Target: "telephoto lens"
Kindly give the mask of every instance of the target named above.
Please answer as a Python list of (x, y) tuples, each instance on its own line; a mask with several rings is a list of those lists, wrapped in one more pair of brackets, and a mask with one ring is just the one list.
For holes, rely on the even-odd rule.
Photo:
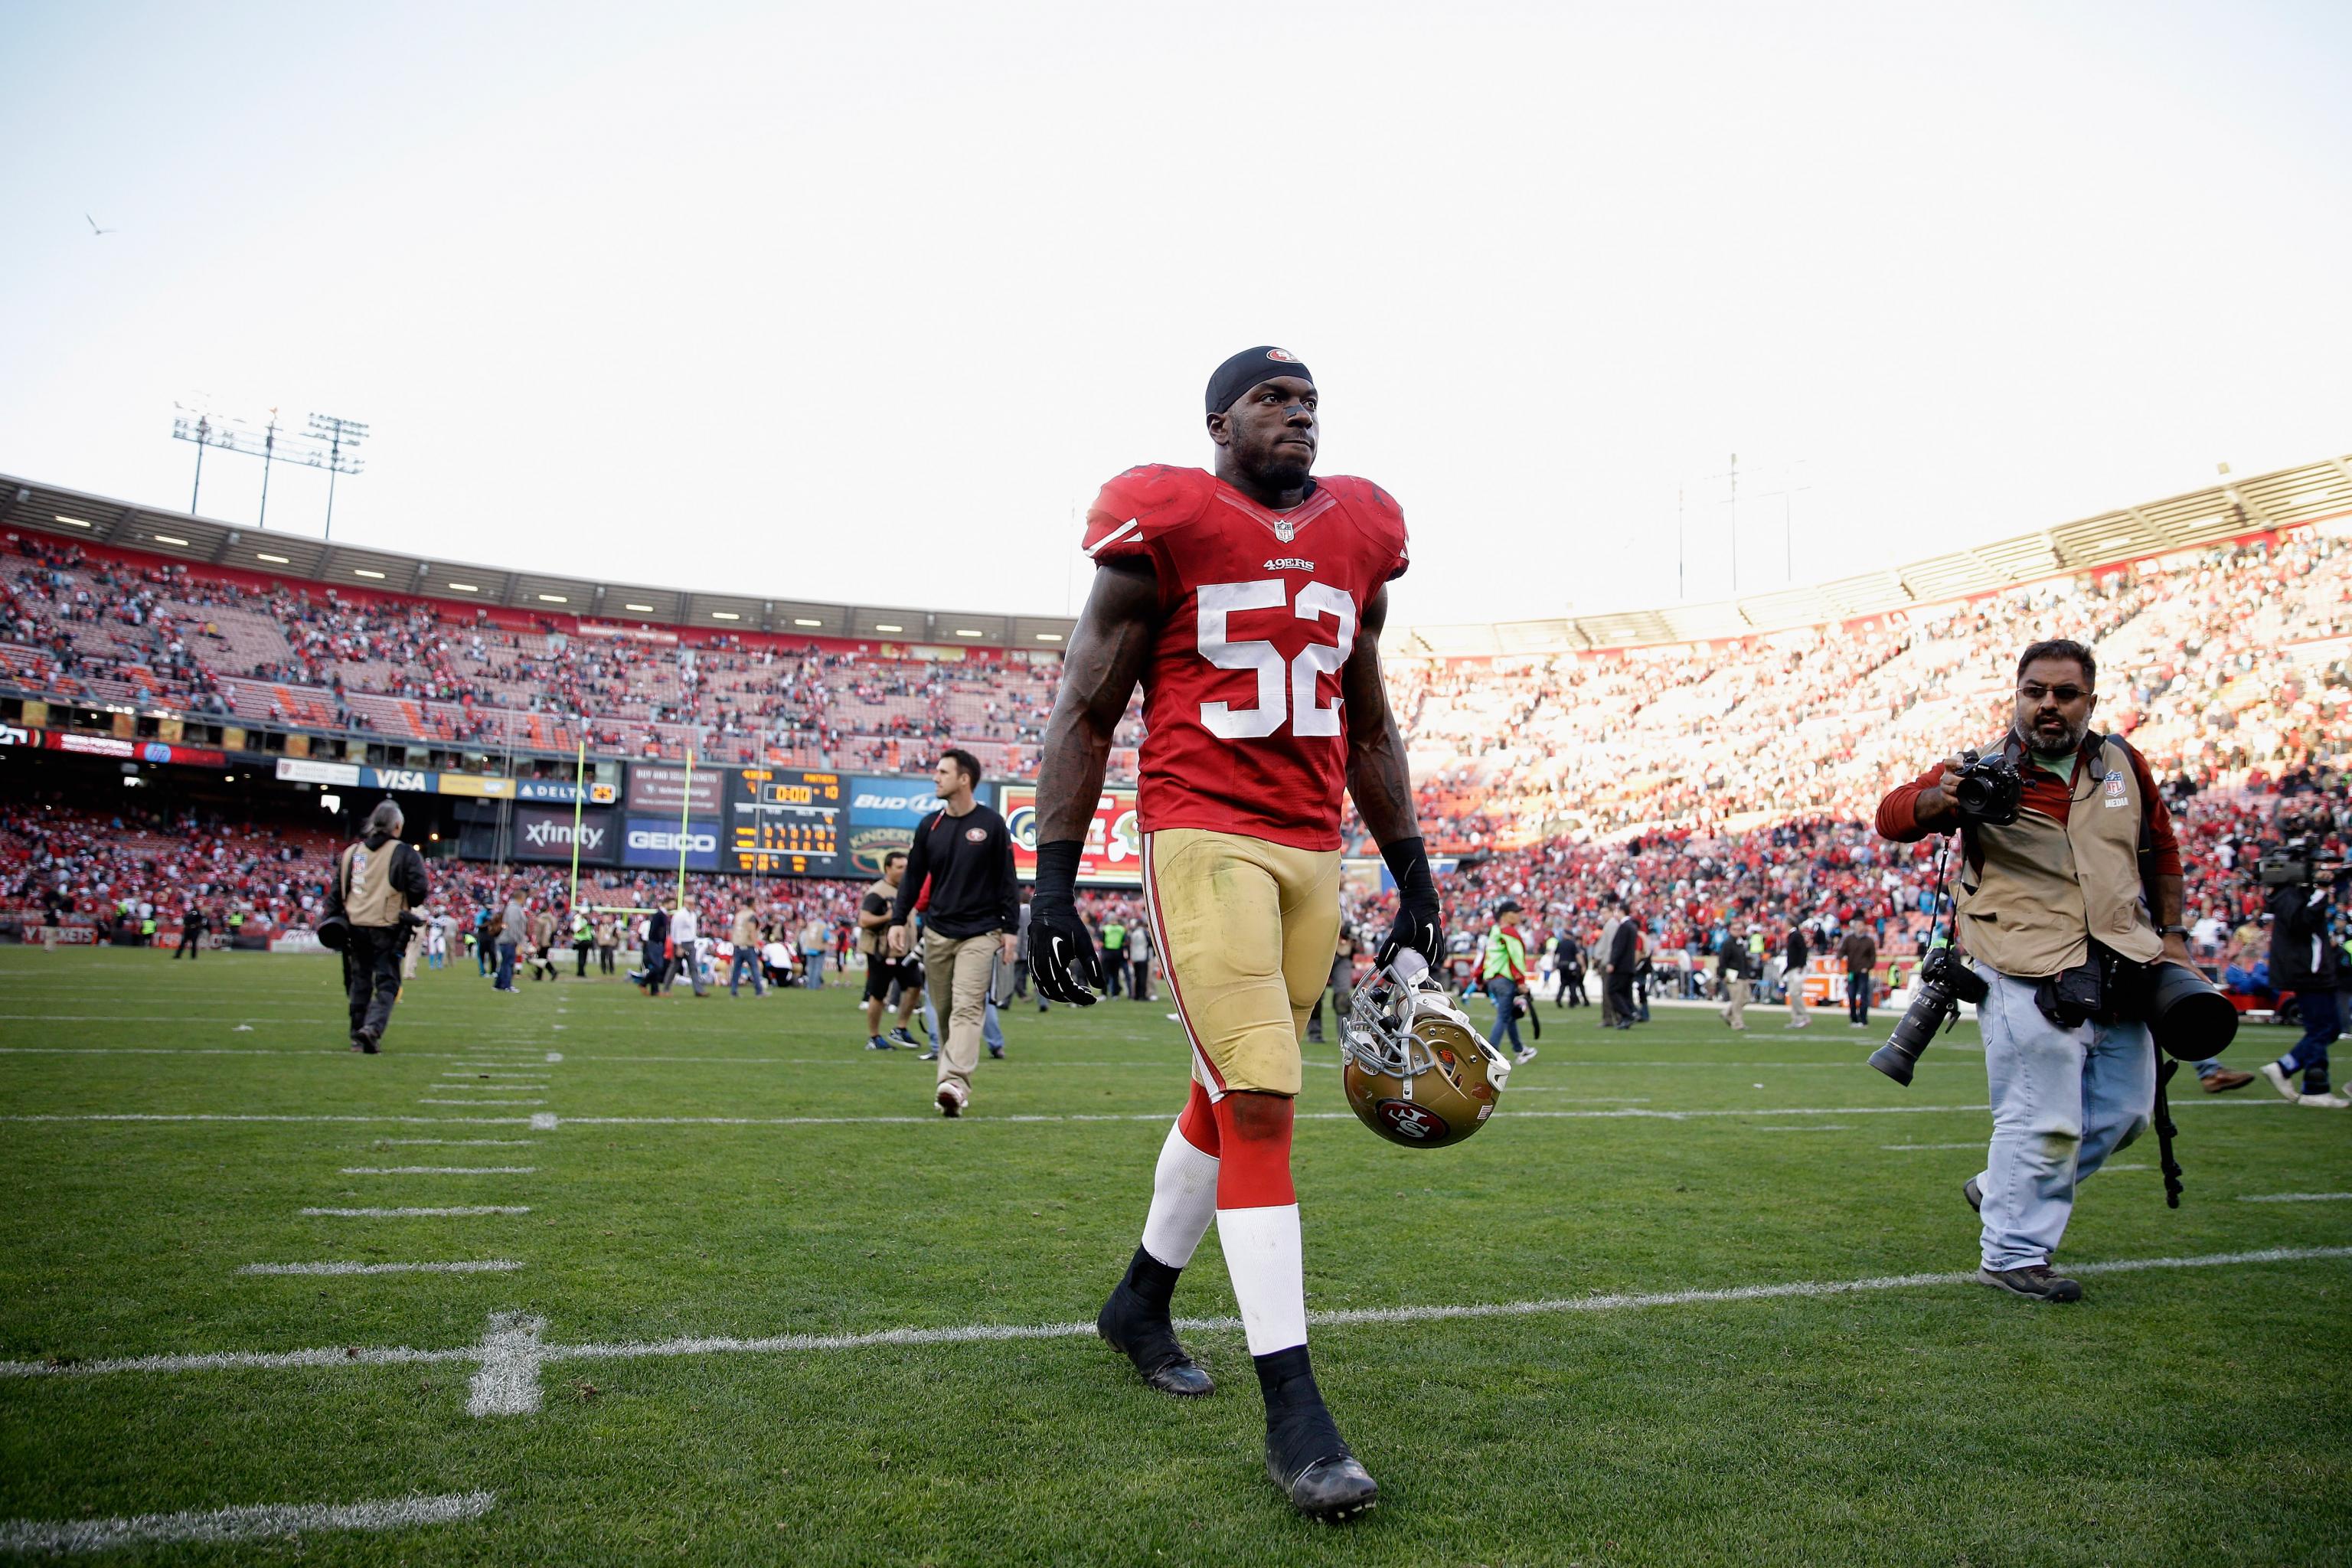
[(1918, 1057), (1939, 1032), (1957, 1019), (1958, 1002), (1980, 1003), (1990, 994), (1986, 981), (1959, 962), (1950, 946), (1936, 947), (1917, 974), (1914, 997), (1887, 1041), (1869, 1058), (1869, 1065), (1903, 1086), (1911, 1084)]

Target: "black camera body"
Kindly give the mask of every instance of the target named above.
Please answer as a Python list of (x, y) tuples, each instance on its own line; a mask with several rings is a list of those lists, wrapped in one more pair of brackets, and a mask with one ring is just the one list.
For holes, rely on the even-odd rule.
[(1989, 984), (1960, 960), (1955, 949), (1948, 945), (1933, 949), (1916, 974), (1914, 997), (1886, 1043), (1870, 1057), (1869, 1065), (1906, 1087), (1912, 1080), (1917, 1058), (1937, 1035), (1956, 1022), (1959, 1003), (1980, 1004), (1989, 995)]
[(2317, 877), (2317, 862), (2307, 839), (2294, 839), (2261, 856), (2256, 868), (2259, 882), (2265, 887), (2287, 886), (2314, 887)]
[(1964, 822), (1985, 826), (2007, 826), (2017, 821), (2021, 799), (2022, 779), (2016, 765), (2004, 752), (1986, 756), (1971, 749), (1960, 752), (1960, 776), (1952, 795), (1955, 806)]

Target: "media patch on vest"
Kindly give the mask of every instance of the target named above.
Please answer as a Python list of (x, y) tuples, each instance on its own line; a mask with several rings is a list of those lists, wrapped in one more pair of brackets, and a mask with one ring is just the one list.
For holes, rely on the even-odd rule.
[(2125, 779), (2122, 771), (2118, 769), (2111, 769), (2105, 776), (2103, 784), (2104, 806), (2107, 809), (2122, 808), (2127, 805)]

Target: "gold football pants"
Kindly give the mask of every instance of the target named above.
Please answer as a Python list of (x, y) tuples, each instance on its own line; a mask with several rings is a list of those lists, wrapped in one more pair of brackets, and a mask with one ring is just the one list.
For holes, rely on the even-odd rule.
[(1191, 1043), (1195, 1078), (1214, 1099), (1235, 1089), (1296, 1096), (1303, 1086), (1299, 1038), (1330, 973), (1339, 922), (1339, 851), (1305, 850), (1234, 834), (1186, 828), (1146, 833), (1143, 847), (1144, 893), (1156, 950)]

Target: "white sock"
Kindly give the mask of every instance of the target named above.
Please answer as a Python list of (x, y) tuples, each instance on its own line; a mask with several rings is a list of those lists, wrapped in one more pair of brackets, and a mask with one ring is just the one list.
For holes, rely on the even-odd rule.
[(1243, 1319), (1250, 1354), (1259, 1357), (1307, 1342), (1299, 1210), (1295, 1203), (1286, 1205), (1215, 1211), (1221, 1243)]
[(1176, 1126), (1171, 1125), (1157, 1164), (1153, 1194), (1141, 1237), (1142, 1247), (1155, 1259), (1171, 1268), (1181, 1269), (1187, 1266), (1215, 1212), (1215, 1194), (1220, 1161), (1195, 1147)]

